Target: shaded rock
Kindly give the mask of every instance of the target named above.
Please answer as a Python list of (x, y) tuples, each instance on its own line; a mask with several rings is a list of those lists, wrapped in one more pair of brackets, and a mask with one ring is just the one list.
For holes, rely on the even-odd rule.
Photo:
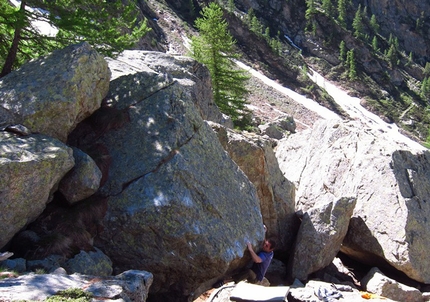
[(48, 135), (65, 141), (68, 135), (78, 123), (87, 117), (99, 107), (109, 88), (110, 71), (106, 62), (88, 43), (84, 42), (80, 44), (70, 46), (60, 50), (54, 51), (51, 55), (31, 61), (15, 71), (0, 79), (0, 125), (21, 124), (28, 128), (32, 131)]
[(239, 133), (225, 128), (216, 124), (210, 124), (216, 132), (221, 143), (230, 156), (238, 165), (256, 187), (264, 223), (267, 227), (267, 237), (276, 237), (280, 243), (277, 249), (283, 252), (289, 253), (298, 227), (298, 222), (295, 217), (295, 186), (289, 180), (285, 178), (280, 169), (272, 147), (271, 141), (251, 133)]
[[(131, 50), (125, 50), (118, 58), (114, 59), (106, 58), (113, 73), (112, 80), (121, 76), (128, 75), (132, 75), (142, 71), (154, 71), (162, 76), (171, 77), (178, 81), (182, 81), (190, 98), (197, 107), (202, 119), (212, 121), (233, 129), (233, 122), (229, 117), (221, 113), (218, 107), (214, 104), (209, 71), (201, 64), (189, 57), (171, 55), (158, 52)], [(147, 85), (148, 89), (144, 90), (142, 86), (138, 88), (141, 92), (150, 93), (157, 87), (150, 84), (141, 82), (140, 85)], [(191, 86), (185, 83), (191, 81)]]
[(74, 165), (74, 161), (71, 149), (56, 139), (42, 135), (19, 136), (5, 132), (0, 132), (0, 220), (2, 227), (2, 231), (0, 234), (0, 247), (4, 246), (16, 233), (39, 216), (45, 208), (46, 204), (51, 200), (53, 192), (56, 190), (61, 179)]
[(426, 252), (430, 243), (430, 226), (426, 221), (430, 214), (430, 204), (428, 200), (430, 184), (430, 153), (426, 151), (414, 150), (404, 144), (396, 143), (383, 133), (379, 134), (367, 129), (358, 121), (350, 122), (318, 121), (313, 130), (307, 130), (279, 142), (276, 153), (282, 172), (296, 184), (297, 208), (305, 212), (317, 202), (331, 201), (333, 197), (357, 196), (357, 203), (350, 221), (349, 230), (341, 247), (341, 251), (360, 262), (375, 266), (383, 266), (386, 262), (416, 281), (430, 284), (430, 271), (426, 269), (430, 264), (430, 254)]
[(135, 268), (150, 271), (156, 276), (150, 293), (160, 295), (160, 299), (167, 297), (178, 299), (198, 295), (197, 288), (207, 280), (207, 286), (198, 290), (206, 290), (212, 280), (250, 259), (243, 259), (247, 240), (255, 244), (264, 238), (263, 224), (255, 188), (238, 166), (228, 157), (211, 128), (203, 120), (194, 103), (206, 101), (193, 99), (200, 93), (190, 93), (198, 88), (194, 77), (181, 79), (158, 71), (153, 65), (150, 70), (119, 77), (111, 83), (111, 89), (106, 101), (107, 113), (114, 111), (120, 112), (110, 124), (97, 134), (88, 132), (84, 138), (75, 140), (84, 152), (96, 144), (102, 144), (112, 158), (105, 183), (98, 193), (108, 198), (108, 211), (103, 222), (105, 229), (95, 240), (93, 244), (105, 252), (113, 262), (115, 272)]
[(109, 276), (113, 273), (112, 265), (112, 261), (99, 249), (95, 248), (95, 251), (90, 251), (88, 252), (82, 251), (71, 259), (67, 260), (64, 267), (69, 274), (78, 273), (86, 275), (105, 276)]
[(27, 127), (17, 124), (19, 125), (9, 125), (5, 127), (2, 128), (5, 128), (1, 130), (3, 130), (12, 133), (17, 134), (23, 136), (30, 135), (31, 133), (31, 132)]
[(65, 176), (61, 181), (59, 185), (59, 190), (70, 204), (71, 204), (89, 197), (97, 191), (99, 187), (102, 175), (100, 170), (92, 158), (88, 155), (77, 148), (73, 148), (73, 154), (75, 161), (75, 165)]
[[(355, 302), (370, 301), (367, 299), (363, 298), (361, 293), (359, 290), (348, 287), (315, 280), (311, 280), (304, 285), (296, 282), (291, 286), (288, 297), (288, 301), (302, 302), (300, 301), (306, 302), (310, 301), (314, 302), (321, 301), (333, 301)], [(393, 302), (398, 300), (392, 300), (385, 297), (373, 297), (372, 301), (376, 302), (378, 301)]]
[(278, 140), (283, 138), (284, 136), (284, 131), (281, 131), (281, 129), (275, 125), (271, 124), (266, 124), (258, 126), (258, 127), (262, 135), (266, 135), (271, 138), (278, 139)]
[(271, 138), (276, 139), (282, 139), (288, 132), (290, 133), (294, 133), (296, 128), (296, 125), (293, 117), (291, 116), (287, 116), (285, 117), (280, 117), (273, 121), (269, 123), (263, 125), (259, 125), (258, 127), (262, 135), (266, 135)]
[(93, 276), (77, 274), (70, 275), (58, 274), (29, 274), (20, 276), (16, 278), (11, 278), (0, 280), (0, 287), (3, 289), (0, 292), (0, 298), (14, 300), (42, 300), (54, 295), (59, 291), (74, 288), (80, 288), (85, 291), (93, 294), (93, 299), (97, 300), (136, 301), (146, 301), (149, 289), (153, 280), (152, 274), (144, 271), (131, 270), (122, 273), (116, 276), (103, 278)]
[(369, 272), (361, 281), (363, 287), (365, 287), (367, 291), (373, 293), (392, 299), (396, 301), (413, 302), (417, 302), (424, 301), (422, 294), (418, 289), (402, 284), (384, 275), (378, 268), (374, 267)]
[(35, 260), (28, 260), (27, 263), (27, 270), (30, 271), (36, 272), (38, 271), (42, 271), (46, 273), (52, 273), (64, 265), (65, 261), (65, 258), (59, 255), (51, 255), (43, 259)]
[(343, 240), (347, 232), (350, 218), (353, 212), (356, 202), (356, 198), (340, 198), (339, 200), (326, 204), (318, 204), (313, 208), (304, 213), (295, 244), (293, 253), (290, 259), (288, 275), (292, 279), (306, 280), (310, 274), (319, 270), (329, 265), (333, 260), (340, 249)]
[(26, 261), (25, 259), (21, 258), (16, 258), (14, 259), (8, 259), (0, 263), (0, 267), (7, 270), (11, 270), (18, 273), (22, 273), (26, 271), (27, 270)]

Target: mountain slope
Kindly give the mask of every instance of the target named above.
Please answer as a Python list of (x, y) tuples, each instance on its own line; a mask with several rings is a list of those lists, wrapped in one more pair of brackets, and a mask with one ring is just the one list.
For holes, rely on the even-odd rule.
[[(424, 68), (429, 56), (424, 49), (429, 42), (426, 38), (429, 26), (428, 20), (420, 18), (420, 29), (414, 29), (411, 20), (416, 20), (415, 12), (427, 7), (419, 1), (410, 1), (403, 10), (401, 4), (396, 2), (397, 9), (389, 8), (382, 3), (378, 4), (370, 1), (353, 1), (346, 9), (346, 27), (340, 24), (336, 11), (330, 15), (323, 9), (321, 1), (314, 1), (315, 5), (311, 19), (305, 17), (309, 9), (304, 1), (293, 0), (285, 1), (245, 1), (239, 0), (234, 2), (235, 10), (231, 14), (226, 11), (225, 17), (229, 24), (231, 32), (237, 42), (238, 50), (242, 55), (242, 61), (283, 85), (311, 98), (343, 117), (347, 116), (327, 93), (315, 85), (305, 74), (308, 69), (313, 68), (332, 81), (343, 87), (352, 95), (360, 97), (363, 106), (382, 117), (386, 122), (395, 123), (417, 141), (426, 141), (430, 122), (430, 114), (425, 110), (428, 106), (428, 97), (421, 95), (420, 88), (425, 77)], [(183, 37), (197, 34), (193, 27), (193, 23), (204, 2), (169, 1), (148, 1), (142, 8), (153, 30), (138, 47), (167, 52), (186, 54), (187, 50), (183, 45)], [(348, 51), (354, 50), (357, 77), (352, 80), (348, 77), (350, 65), (339, 59), (339, 45), (343, 41)], [(254, 88), (249, 97), (251, 103), (255, 100), (264, 99), (269, 103), (271, 98), (265, 88), (261, 88), (257, 92)], [(363, 34), (356, 38), (352, 24), (358, 8), (362, 17)], [(413, 29), (421, 51), (408, 43), (405, 36)], [(370, 19), (374, 15), (381, 19), (378, 32), (372, 32)], [(387, 57), (390, 44), (396, 44), (395, 59)], [(379, 43), (379, 50), (373, 50), (371, 41), (373, 36), (377, 36)], [(281, 50), (276, 51), (271, 47), (271, 41), (279, 41)], [(389, 36), (390, 28), (399, 36)], [(400, 30), (409, 24), (407, 32)], [(408, 51), (413, 53), (411, 61)], [(289, 109), (277, 107), (282, 111)]]

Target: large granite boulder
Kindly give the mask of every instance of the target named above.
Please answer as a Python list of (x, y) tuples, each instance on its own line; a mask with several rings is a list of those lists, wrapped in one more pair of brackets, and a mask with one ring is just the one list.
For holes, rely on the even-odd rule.
[(330, 203), (318, 204), (303, 214), (302, 220), (293, 251), (288, 268), (288, 276), (290, 280), (298, 279), (303, 281), (307, 280), (309, 275), (329, 265), (333, 260), (339, 251), (343, 240), (348, 230), (349, 222), (356, 203), (356, 198), (341, 198)]
[[(61, 273), (60, 269), (60, 273), (48, 274), (36, 274), (32, 273), (23, 275), (16, 278), (11, 278), (0, 280), (0, 286), (2, 290), (0, 293), (0, 299), (9, 301), (40, 301), (55, 295), (60, 291), (64, 291), (70, 289), (82, 289), (83, 291), (92, 295), (92, 300), (99, 301), (136, 301), (145, 302), (148, 296), (148, 292), (153, 280), (153, 275), (147, 271), (129, 270), (115, 276), (101, 278), (97, 276), (90, 275), (74, 274), (69, 275)], [(62, 297), (62, 299), (57, 296), (57, 300), (71, 300), (71, 298)]]
[(75, 166), (65, 176), (61, 181), (59, 185), (59, 190), (70, 204), (75, 203), (91, 196), (99, 189), (102, 174), (95, 162), (91, 157), (79, 149), (77, 148), (73, 148), (73, 155), (75, 159)]
[(102, 100), (106, 95), (109, 89), (110, 71), (104, 58), (93, 49), (87, 42), (74, 45), (55, 51), (48, 56), (37, 59), (22, 66), (19, 70), (15, 71), (0, 79), (0, 127), (12, 124), (22, 124), (33, 132), (45, 134), (59, 139), (64, 142), (69, 134), (78, 123), (90, 115), (99, 108)]
[(370, 270), (366, 276), (361, 279), (361, 285), (365, 288), (367, 292), (373, 293), (397, 301), (423, 302), (429, 300), (424, 300), (423, 294), (416, 288), (401, 283), (384, 275), (378, 268), (375, 267)]
[[(150, 66), (144, 70), (119, 77), (111, 82), (111, 89), (102, 108), (77, 128), (70, 139), (90, 155), (98, 156), (94, 150), (104, 150), (105, 157), (110, 162), (104, 166), (103, 159), (96, 159), (106, 177), (98, 193), (108, 198), (108, 209), (104, 222), (105, 229), (95, 240), (94, 244), (106, 253), (114, 263), (114, 273), (133, 268), (147, 270), (154, 274), (154, 283), (151, 289), (152, 295), (160, 295), (160, 299), (182, 299), (196, 295), (210, 286), (210, 282), (242, 263), (247, 241), (256, 244), (264, 238), (264, 229), (255, 187), (225, 152), (213, 130), (202, 118), (195, 103), (211, 100), (193, 99), (201, 93), (190, 93), (198, 89), (195, 76), (183, 77), (163, 72), (163, 67)], [(193, 60), (177, 59), (180, 64), (171, 70), (190, 70), (195, 64)], [(145, 55), (136, 51), (136, 56)]]
[(430, 214), (430, 205), (428, 201), (430, 190), (430, 152), (416, 149), (403, 144), (397, 143), (386, 134), (379, 134), (371, 131), (357, 121), (350, 122), (320, 121), (315, 125), (314, 129), (295, 134), (279, 143), (276, 155), (279, 159), (281, 171), (297, 185), (297, 207), (305, 212), (317, 202), (328, 202), (333, 198), (353, 196), (357, 198), (357, 203), (352, 216), (349, 229), (342, 246), (341, 251), (362, 262), (381, 267), (385, 261), (411, 278), (423, 283), (430, 283), (430, 255), (426, 249), (430, 244), (430, 225), (426, 222)]
[(15, 134), (0, 131), (0, 223), (2, 227), (0, 234), (0, 248), (4, 246), (16, 233), (38, 217), (44, 211), (46, 204), (50, 201), (62, 178), (74, 165), (73, 150), (58, 140), (54, 138), (39, 134), (35, 134), (27, 136), (20, 136)]
[[(233, 129), (233, 123), (231, 118), (221, 113), (213, 99), (209, 70), (201, 64), (189, 57), (181, 56), (174, 56), (158, 52), (131, 50), (124, 50), (116, 59), (106, 58), (112, 73), (112, 80), (124, 75), (129, 75), (144, 71), (153, 70), (162, 74), (171, 76), (176, 79), (180, 79), (184, 82), (188, 81), (192, 81), (193, 85), (186, 85), (188, 93), (191, 99), (197, 107), (200, 114), (204, 120), (212, 121)], [(148, 88), (147, 93), (151, 93), (152, 89), (157, 87), (150, 84), (140, 83)], [(140, 91), (143, 87), (137, 87)]]
[(298, 220), (295, 214), (295, 188), (294, 184), (284, 177), (280, 169), (272, 145), (272, 141), (251, 133), (245, 132), (241, 133), (226, 128), (218, 124), (211, 123), (212, 128), (215, 130), (221, 143), (230, 156), (238, 165), (256, 187), (264, 223), (267, 227), (267, 237), (274, 237), (278, 239), (278, 243), (277, 250), (282, 252), (286, 257), (290, 252), (298, 227)]

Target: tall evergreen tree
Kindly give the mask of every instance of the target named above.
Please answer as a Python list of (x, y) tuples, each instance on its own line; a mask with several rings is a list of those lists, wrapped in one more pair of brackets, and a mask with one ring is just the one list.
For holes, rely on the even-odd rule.
[(356, 65), (354, 50), (355, 49), (351, 49), (351, 50), (347, 52), (347, 56), (348, 72), (348, 77), (352, 80), (356, 79), (357, 76)]
[(424, 72), (423, 72), (425, 76), (430, 76), (430, 62), (426, 62), (426, 64), (424, 68)]
[(235, 51), (235, 42), (228, 30), (228, 25), (223, 16), (223, 12), (220, 6), (212, 1), (208, 6), (204, 7), (201, 13), (201, 17), (197, 19), (195, 23), (200, 35), (192, 37), (192, 55), (198, 61), (206, 65), (210, 72), (212, 83), (212, 88), (215, 102), (222, 112), (230, 116), (237, 126), (244, 120), (247, 113), (245, 96), (248, 92), (246, 88), (246, 82), (249, 78), (245, 72), (236, 68), (233, 60), (238, 58), (238, 54)]
[(344, 41), (343, 40), (340, 42), (339, 49), (339, 60), (343, 62), (345, 61), (346, 57), (346, 45)]
[(338, 0), (338, 20), (341, 25), (341, 26), (346, 27), (346, 18), (347, 14), (346, 11), (347, 1), (345, 0)]
[(397, 53), (396, 48), (394, 44), (391, 44), (386, 56), (387, 56), (387, 60), (388, 60), (391, 67), (396, 65), (397, 59)]
[[(55, 1), (39, 0), (32, 0), (32, 5), (41, 9), (30, 9), (27, 5), (28, 1), (22, 0), (19, 7), (15, 7), (6, 0), (0, 0), (0, 63), (2, 67), (0, 77), (10, 73), (13, 69), (18, 67), (28, 60), (51, 52), (55, 49), (64, 47), (70, 44), (86, 41), (103, 54), (110, 56), (134, 45), (137, 40), (149, 31), (145, 21), (137, 21), (137, 14), (138, 10), (135, 2), (131, 1), (129, 5), (124, 5), (121, 0), (113, 0), (109, 1), (101, 0), (84, 1), (80, 0), (59, 0)], [(46, 35), (33, 25), (36, 21), (42, 21), (56, 29), (56, 34)]]
[(359, 4), (358, 8), (355, 14), (355, 16), (353, 20), (352, 26), (354, 30), (354, 35), (357, 39), (358, 38), (363, 35), (364, 30), (363, 29), (363, 25), (361, 8), (361, 4)]
[(424, 98), (429, 98), (430, 96), (430, 77), (425, 77), (427, 78), (424, 78), (421, 84), (421, 96)]
[(379, 50), (378, 45), (378, 41), (376, 36), (374, 36), (372, 40), (372, 48), (374, 51), (378, 51)]
[(332, 2), (332, 0), (323, 0), (322, 3), (322, 7), (325, 13), (326, 14), (331, 17), (333, 17), (334, 13), (334, 8)]
[(374, 33), (378, 33), (379, 29), (379, 25), (377, 21), (376, 17), (373, 13), (370, 20), (370, 26), (374, 32)]

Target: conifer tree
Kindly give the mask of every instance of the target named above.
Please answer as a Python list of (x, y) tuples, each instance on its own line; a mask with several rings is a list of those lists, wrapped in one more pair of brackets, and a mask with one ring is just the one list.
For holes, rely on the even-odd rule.
[(344, 41), (343, 40), (340, 42), (339, 49), (339, 60), (343, 62), (345, 61), (346, 57), (346, 46)]
[(351, 50), (347, 52), (347, 63), (349, 68), (348, 71), (348, 77), (352, 80), (356, 79), (357, 75), (355, 58), (354, 49), (351, 49)]
[(338, 0), (338, 20), (341, 26), (346, 27), (346, 15), (347, 17), (346, 10), (346, 4), (347, 6), (346, 0)]
[(396, 65), (397, 59), (397, 52), (394, 44), (391, 44), (386, 56), (387, 56), (387, 60), (388, 60), (391, 67), (395, 65)]
[(430, 96), (430, 77), (425, 77), (427, 78), (424, 78), (421, 84), (421, 96), (424, 98), (429, 98)]
[(247, 95), (246, 82), (249, 78), (244, 71), (237, 69), (233, 60), (238, 59), (238, 55), (235, 51), (235, 42), (228, 30), (228, 24), (223, 17), (223, 12), (220, 6), (212, 1), (208, 6), (204, 7), (199, 18), (194, 22), (200, 35), (192, 37), (192, 55), (198, 61), (206, 65), (211, 75), (212, 87), (215, 102), (223, 113), (229, 115), (232, 119), (235, 125), (241, 124), (246, 117), (247, 112), (245, 96)]
[(332, 2), (332, 0), (323, 0), (322, 3), (322, 7), (324, 11), (328, 16), (333, 17), (334, 13), (334, 8)]
[(373, 13), (370, 20), (370, 26), (374, 32), (374, 33), (378, 33), (379, 29), (379, 25), (377, 21), (376, 17)]
[(379, 50), (378, 47), (378, 41), (376, 36), (374, 36), (372, 40), (372, 48), (374, 51), (378, 51)]
[(305, 17), (307, 21), (307, 26), (308, 30), (310, 29), (314, 34), (316, 30), (316, 26), (314, 16), (316, 12), (315, 4), (314, 0), (306, 0), (307, 8), (305, 12)]
[(352, 26), (354, 30), (354, 35), (357, 39), (358, 38), (363, 35), (363, 24), (362, 19), (361, 4), (359, 4), (359, 5), (354, 18), (353, 21)]
[[(22, 0), (19, 7), (15, 7), (6, 0), (0, 0), (0, 63), (2, 67), (0, 77), (10, 73), (13, 69), (18, 67), (28, 60), (48, 53), (71, 44), (86, 41), (103, 54), (110, 56), (134, 45), (136, 41), (149, 31), (145, 21), (137, 21), (137, 11), (136, 2), (131, 1), (129, 5), (124, 5), (121, 0), (94, 0), (86, 2), (79, 0), (59, 0), (55, 1), (33, 0), (32, 4), (44, 10), (32, 10), (28, 9), (26, 0)], [(49, 36), (40, 32), (31, 22), (44, 21), (53, 28), (57, 29), (57, 34)]]
[(235, 11), (236, 7), (235, 8), (234, 0), (228, 0), (228, 9), (229, 13), (233, 13)]
[(426, 62), (425, 69), (424, 67), (424, 72), (423, 72), (425, 76), (430, 76), (430, 62)]

